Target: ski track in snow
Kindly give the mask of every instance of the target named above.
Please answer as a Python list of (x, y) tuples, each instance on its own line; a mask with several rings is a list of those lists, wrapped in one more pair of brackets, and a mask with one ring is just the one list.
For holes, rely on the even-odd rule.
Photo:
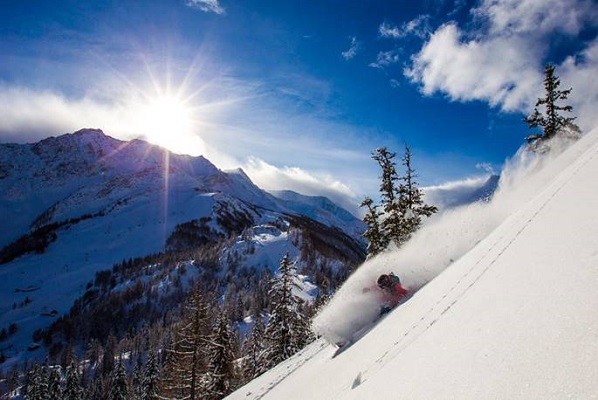
[[(323, 350), (329, 347), (328, 343), (321, 339), (314, 342), (293, 356), (287, 361), (276, 366), (271, 370), (276, 376), (275, 380), (268, 381), (268, 385), (259, 389), (262, 389), (261, 393), (255, 394), (250, 392), (246, 393), (246, 397), (249, 398), (249, 396), (256, 395), (252, 399), (258, 400), (269, 394), (272, 390), (282, 382), (290, 375), (318, 354)], [(310, 355), (309, 353), (313, 351)]]

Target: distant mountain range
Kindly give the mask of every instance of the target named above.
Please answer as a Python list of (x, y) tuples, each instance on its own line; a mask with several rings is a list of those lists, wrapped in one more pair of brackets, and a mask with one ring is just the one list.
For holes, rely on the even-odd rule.
[(286, 251), (298, 260), (300, 266), (307, 266), (306, 246), (315, 251), (317, 259), (344, 275), (365, 259), (365, 243), (360, 235), (366, 229), (361, 221), (326, 198), (304, 196), (287, 190), (271, 194), (257, 187), (242, 170), (223, 172), (205, 158), (174, 154), (141, 140), (121, 141), (105, 135), (101, 130), (85, 129), (73, 133), (45, 139), (35, 144), (0, 144), (0, 213), (4, 227), (0, 231), (0, 330), (16, 323), (19, 333), (0, 343), (0, 349), (16, 354), (30, 344), (32, 332), (46, 326), (69, 309), (75, 299), (83, 294), (96, 272), (111, 268), (113, 264), (131, 258), (166, 252), (185, 252), (209, 244), (220, 243), (220, 260), (216, 266), (224, 276), (234, 263), (236, 268), (241, 261), (246, 267), (275, 269)]

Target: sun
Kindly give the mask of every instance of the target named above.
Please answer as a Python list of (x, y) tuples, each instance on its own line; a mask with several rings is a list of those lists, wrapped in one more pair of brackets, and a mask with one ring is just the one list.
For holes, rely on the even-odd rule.
[(196, 155), (202, 154), (204, 150), (204, 144), (198, 134), (193, 107), (183, 99), (174, 95), (162, 94), (151, 98), (147, 98), (138, 105), (137, 118), (137, 124), (139, 133), (149, 142), (168, 149), (176, 153)]

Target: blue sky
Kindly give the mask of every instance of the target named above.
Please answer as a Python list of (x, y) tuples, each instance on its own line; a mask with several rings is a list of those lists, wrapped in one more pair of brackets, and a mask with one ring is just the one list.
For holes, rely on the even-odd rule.
[(384, 145), (400, 154), (406, 142), (412, 149), (420, 183), (426, 187), (458, 181), (471, 183), (491, 170), (499, 170), (505, 159), (516, 152), (529, 132), (520, 119), (532, 110), (536, 98), (542, 94), (542, 68), (547, 61), (555, 64), (564, 87), (574, 87), (570, 100), (582, 129), (593, 128), (598, 97), (598, 4), (591, 0), (424, 0), (304, 1), (226, 0), (66, 1), (25, 0), (0, 2), (0, 142), (30, 142), (87, 127), (100, 128), (110, 135), (124, 140), (140, 136), (178, 152), (204, 155), (222, 169), (242, 167), (256, 183), (267, 189), (289, 188), (308, 194), (324, 194), (346, 205), (357, 203), (366, 195), (376, 195), (379, 172), (369, 153)]

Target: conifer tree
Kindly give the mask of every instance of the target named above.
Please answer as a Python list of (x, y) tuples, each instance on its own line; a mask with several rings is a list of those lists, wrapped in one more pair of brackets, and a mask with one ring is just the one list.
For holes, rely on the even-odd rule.
[(83, 389), (81, 385), (80, 374), (79, 376), (78, 368), (75, 362), (71, 362), (71, 364), (66, 368), (65, 387), (63, 393), (63, 399), (76, 400), (83, 400)]
[[(541, 134), (532, 134), (526, 138), (532, 150), (538, 149), (538, 145), (542, 142), (550, 139), (561, 133), (567, 133), (576, 138), (580, 131), (578, 127), (573, 123), (575, 117), (565, 117), (559, 112), (571, 112), (573, 108), (569, 105), (562, 105), (556, 104), (562, 100), (566, 100), (572, 89), (563, 90), (559, 90), (560, 82), (559, 77), (555, 75), (555, 67), (552, 65), (546, 65), (544, 70), (545, 76), (544, 83), (545, 93), (545, 97), (538, 99), (533, 113), (524, 119), (531, 129), (539, 127), (543, 130)], [(544, 106), (545, 112), (540, 112), (538, 107)]]
[(293, 293), (293, 289), (299, 290), (298, 279), (294, 265), (290, 264), (288, 252), (281, 261), (278, 274), (271, 283), (270, 295), (272, 302), (272, 309), (271, 316), (264, 333), (265, 339), (264, 366), (268, 369), (290, 357), (306, 345), (310, 336), (310, 332), (308, 320), (301, 311), (302, 300), (297, 295)]
[(384, 238), (382, 243), (386, 246), (392, 241), (399, 245), (401, 244), (403, 217), (400, 208), (398, 198), (398, 188), (397, 184), (399, 177), (396, 171), (396, 163), (392, 160), (396, 157), (396, 153), (390, 152), (385, 147), (377, 149), (372, 155), (372, 157), (380, 165), (382, 172), (381, 178), (380, 193), (384, 216), (380, 224), (380, 230)]
[(259, 312), (256, 312), (253, 319), (254, 321), (251, 331), (243, 346), (243, 376), (247, 381), (252, 380), (266, 371), (264, 359), (264, 345), (263, 340), (265, 327), (261, 316)]
[(183, 398), (194, 400), (202, 398), (203, 378), (207, 365), (206, 349), (210, 330), (209, 323), (208, 306), (202, 295), (200, 286), (192, 294), (185, 307), (185, 311), (179, 326), (174, 333), (173, 342), (168, 352), (165, 377), (161, 395), (173, 398)]
[(56, 369), (46, 366), (47, 391), (47, 399), (52, 399), (59, 400), (62, 396), (62, 392), (60, 382), (60, 374)]
[(372, 156), (373, 159), (378, 162), (382, 170), (380, 190), (382, 201), (386, 208), (387, 205), (394, 203), (396, 195), (396, 183), (399, 178), (396, 171), (396, 163), (392, 160), (396, 157), (396, 153), (391, 152), (385, 147), (376, 149)]
[(109, 390), (109, 383), (107, 386), (105, 383), (106, 380), (100, 375), (95, 377), (95, 379), (91, 380), (87, 387), (85, 391), (85, 400), (103, 400), (107, 398)]
[(207, 377), (206, 388), (209, 398), (220, 399), (231, 393), (235, 386), (236, 377), (235, 366), (234, 367), (235, 355), (233, 349), (232, 333), (229, 325), (228, 318), (224, 310), (221, 310), (214, 326), (210, 344), (209, 343), (208, 354), (209, 362), (207, 370)]
[(142, 388), (143, 374), (143, 364), (141, 354), (139, 354), (136, 362), (134, 367), (132, 380), (130, 390), (132, 394), (132, 399), (138, 400), (141, 399)]
[(158, 365), (157, 358), (154, 352), (149, 352), (144, 372), (142, 383), (141, 396), (141, 400), (155, 400), (159, 398), (159, 389), (158, 385), (159, 381), (159, 369)]
[(374, 204), (373, 200), (369, 197), (366, 197), (359, 206), (362, 207), (366, 207), (367, 210), (363, 220), (367, 225), (366, 232), (361, 235), (368, 240), (368, 246), (367, 251), (368, 257), (375, 256), (386, 248), (388, 244), (388, 241), (381, 230), (380, 223), (380, 218), (382, 213), (378, 211), (378, 206)]
[(48, 381), (46, 372), (45, 368), (36, 363), (27, 373), (27, 378), (25, 390), (25, 398), (28, 400), (45, 400), (49, 398), (48, 387)]
[(363, 221), (369, 225), (364, 235), (369, 241), (368, 256), (374, 255), (385, 249), (392, 240), (400, 248), (421, 225), (423, 216), (428, 217), (439, 210), (434, 206), (426, 205), (423, 201), (423, 194), (416, 181), (416, 175), (411, 162), (412, 152), (406, 144), (402, 164), (405, 168), (405, 175), (400, 177), (397, 173), (395, 164), (393, 160), (396, 155), (385, 148), (379, 148), (372, 154), (372, 158), (378, 162), (382, 170), (380, 190), (383, 212), (379, 213), (371, 198), (366, 198), (360, 206), (369, 208)]
[(127, 385), (127, 378), (122, 360), (119, 360), (115, 365), (110, 384), (109, 399), (112, 400), (129, 400), (129, 393)]
[(411, 163), (411, 159), (412, 155), (411, 150), (408, 145), (405, 145), (405, 152), (402, 160), (402, 164), (405, 168), (405, 174), (401, 179), (402, 183), (400, 184), (398, 189), (399, 207), (402, 218), (402, 223), (400, 231), (400, 244), (406, 242), (411, 236), (421, 225), (422, 221), (422, 217), (429, 217), (438, 211), (437, 207), (425, 204), (423, 200), (423, 193), (419, 187), (415, 179), (417, 177)]

